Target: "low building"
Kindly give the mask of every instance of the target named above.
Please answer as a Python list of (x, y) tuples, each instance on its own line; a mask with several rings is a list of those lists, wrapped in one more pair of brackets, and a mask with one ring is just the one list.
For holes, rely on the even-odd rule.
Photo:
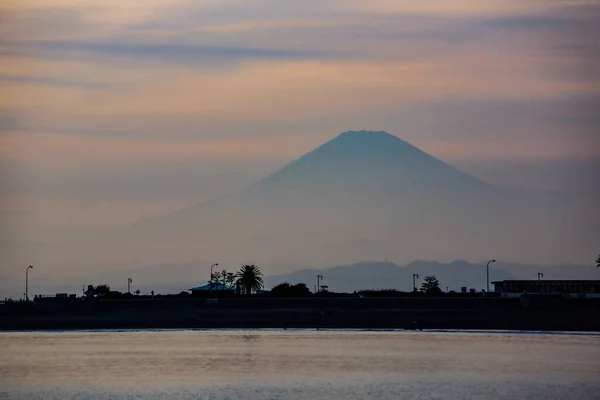
[(202, 286), (195, 287), (188, 289), (193, 296), (199, 296), (206, 297), (208, 293), (216, 294), (217, 293), (231, 293), (235, 292), (235, 289), (226, 286), (222, 284), (216, 283), (209, 283)]
[(561, 294), (566, 297), (600, 297), (600, 280), (506, 280), (502, 281), (491, 282), (494, 286), (494, 292), (501, 293), (503, 297), (518, 297), (524, 293)]

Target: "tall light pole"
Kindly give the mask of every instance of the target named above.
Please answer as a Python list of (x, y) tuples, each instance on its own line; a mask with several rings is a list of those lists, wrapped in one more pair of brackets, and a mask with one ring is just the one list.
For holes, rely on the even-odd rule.
[(321, 292), (320, 291), (320, 279), (323, 279), (323, 276), (321, 275), (317, 275), (317, 293)]
[(33, 266), (31, 265), (26, 268), (26, 288), (25, 297), (27, 302), (29, 300), (28, 295), (28, 275), (29, 269), (33, 269)]
[(220, 265), (217, 263), (215, 263), (211, 265), (210, 279), (209, 282), (210, 286), (209, 288), (210, 294), (212, 294), (213, 280), (213, 267)]
[(486, 268), (487, 273), (487, 277), (486, 282), (487, 280), (487, 286), (486, 293), (489, 293), (489, 267), (490, 263), (495, 263), (496, 261), (494, 258), (493, 260), (489, 260), (487, 263)]
[(537, 273), (538, 283), (538, 292), (541, 292), (541, 282), (540, 282), (544, 275), (542, 275), (544, 274), (539, 272)]
[(416, 292), (417, 291), (416, 284), (416, 279), (419, 279), (419, 275), (417, 274), (413, 274), (413, 292)]
[(215, 264), (211, 265), (210, 279), (211, 287), (212, 289), (213, 275), (213, 270), (214, 266), (218, 266), (220, 264), (216, 263), (213, 263)]
[(128, 294), (130, 294), (130, 285), (132, 282), (132, 278), (128, 278), (128, 287), (127, 285), (128, 289)]

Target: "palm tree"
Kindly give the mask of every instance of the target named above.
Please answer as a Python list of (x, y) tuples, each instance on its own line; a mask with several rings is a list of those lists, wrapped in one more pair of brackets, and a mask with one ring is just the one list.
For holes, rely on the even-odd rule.
[(247, 295), (249, 295), (254, 291), (258, 291), (263, 287), (263, 283), (262, 274), (260, 270), (257, 266), (253, 265), (243, 265), (237, 273), (236, 275), (238, 284), (245, 289)]
[(600, 255), (599, 255), (597, 260), (596, 261), (597, 267), (600, 268)]

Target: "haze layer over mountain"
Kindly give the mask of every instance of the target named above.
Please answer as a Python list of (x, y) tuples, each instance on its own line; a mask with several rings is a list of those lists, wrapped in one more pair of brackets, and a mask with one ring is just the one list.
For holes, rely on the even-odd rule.
[(547, 264), (569, 261), (586, 252), (593, 254), (593, 233), (599, 229), (568, 197), (549, 193), (519, 192), (497, 188), (468, 175), (386, 132), (350, 131), (342, 134), (263, 179), (234, 194), (191, 206), (178, 212), (141, 222), (111, 237), (110, 246), (115, 255), (129, 253), (138, 265), (196, 259), (232, 259), (260, 264), (295, 263), (306, 265), (329, 265), (390, 257), (403, 263), (424, 257), (442, 260), (500, 258)]
[[(600, 235), (598, 216), (586, 214), (576, 198), (565, 194), (501, 189), (476, 179), (385, 132), (351, 131), (340, 135), (261, 180), (235, 193), (206, 202), (198, 203), (174, 213), (139, 222), (125, 229), (80, 238), (72, 242), (57, 245), (52, 253), (41, 253), (36, 256), (48, 267), (34, 272), (45, 282), (55, 281), (51, 266), (65, 267), (84, 284), (84, 277), (116, 276), (120, 272), (157, 264), (176, 265), (189, 264), (191, 260), (215, 260), (231, 271), (243, 263), (258, 264), (268, 276), (294, 271), (300, 266), (315, 267), (352, 264), (365, 260), (391, 260), (402, 265), (421, 258), (445, 262), (460, 259), (476, 262), (493, 258), (539, 265), (585, 263), (597, 256), (597, 239)], [(157, 288), (171, 279), (169, 268), (160, 268), (146, 284)], [(19, 282), (23, 279), (20, 273), (2, 280)], [(209, 272), (205, 271), (191, 278), (196, 282)], [(167, 287), (180, 287), (181, 277), (172, 285)]]

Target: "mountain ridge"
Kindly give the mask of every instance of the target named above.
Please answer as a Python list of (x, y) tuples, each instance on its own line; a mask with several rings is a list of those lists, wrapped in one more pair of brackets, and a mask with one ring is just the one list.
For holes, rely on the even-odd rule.
[[(407, 291), (412, 290), (412, 273), (419, 274), (418, 288), (425, 276), (434, 275), (439, 279), (441, 288), (458, 291), (463, 286), (480, 290), (486, 288), (486, 263), (461, 260), (445, 262), (422, 260), (416, 260), (403, 264), (386, 261), (363, 261), (320, 268), (289, 264), (284, 267), (290, 272), (282, 273), (274, 272), (284, 266), (280, 264), (257, 264), (264, 273), (265, 288), (268, 290), (281, 282), (296, 283), (305, 283), (313, 291), (317, 274), (323, 276), (323, 284), (328, 285), (330, 290), (341, 292), (351, 292), (363, 289), (393, 289)], [(45, 277), (43, 287), (38, 279), (31, 283), (31, 290), (37, 293), (79, 293), (82, 284), (109, 284), (114, 290), (126, 291), (127, 278), (133, 278), (133, 287), (138, 288), (144, 293), (177, 293), (207, 283), (210, 273), (210, 265), (215, 261), (207, 260), (191, 260), (180, 263), (162, 263), (137, 267), (119, 271), (106, 271), (65, 279), (53, 278), (49, 275)], [(574, 264), (534, 265), (499, 260), (490, 265), (490, 281), (509, 279), (537, 279), (537, 272), (542, 272), (545, 279), (600, 279), (600, 271), (593, 265), (584, 265)], [(17, 295), (13, 289), (21, 283), (20, 276), (0, 281), (0, 291), (6, 295)], [(221, 259), (217, 270), (237, 271), (243, 262)]]
[(344, 132), (291, 162), (258, 182), (259, 186), (274, 182), (280, 183), (284, 179), (296, 178), (304, 173), (314, 179), (316, 174), (337, 173), (336, 180), (342, 174), (348, 171), (354, 174), (353, 178), (362, 178), (361, 172), (365, 171), (369, 179), (377, 179), (382, 172), (391, 175), (383, 177), (387, 183), (392, 183), (407, 174), (413, 174), (410, 184), (415, 185), (417, 179), (428, 179), (428, 184), (441, 183), (433, 179), (434, 175), (441, 174), (445, 176), (435, 178), (454, 179), (452, 183), (476, 186), (492, 186), (434, 157), (405, 141), (384, 131), (369, 131), (364, 130)]
[[(383, 150), (390, 152), (387, 159), (399, 154), (409, 155), (414, 159), (416, 154), (420, 164), (431, 162), (438, 168), (447, 168), (451, 173), (464, 180), (464, 186), (473, 188), (480, 187), (494, 188), (492, 186), (432, 156), (413, 145), (399, 138), (384, 131), (374, 131), (366, 130), (352, 131), (343, 132), (312, 150), (293, 160), (265, 177), (238, 190), (209, 200), (196, 203), (170, 213), (138, 221), (132, 224), (133, 227), (143, 225), (188, 211), (197, 211), (205, 207), (216, 206), (240, 196), (250, 197), (266, 190), (268, 191), (272, 185), (288, 186), (299, 185), (296, 180), (291, 185), (282, 181), (287, 179), (291, 181), (294, 177), (288, 175), (298, 175), (298, 169), (310, 164), (309, 171), (304, 171), (303, 179), (314, 179), (319, 175), (323, 176), (324, 170), (319, 170), (325, 163), (329, 167), (340, 159), (336, 159), (332, 164), (331, 158), (339, 156), (341, 152), (351, 149), (352, 154), (342, 154), (346, 158), (350, 157), (354, 162), (356, 154), (364, 154), (363, 164), (358, 167), (364, 167), (364, 163), (371, 163), (380, 158), (378, 153)], [(382, 185), (388, 185), (395, 180), (389, 168), (394, 166), (389, 164), (384, 166), (388, 172), (385, 176), (377, 176), (376, 172), (369, 176), (360, 176), (356, 174), (350, 178), (354, 181), (361, 179), (373, 181), (379, 179), (383, 183), (376, 188), (382, 190)], [(334, 168), (334, 173), (342, 173), (353, 165), (341, 163), (344, 168)], [(331, 181), (321, 185), (314, 185), (318, 187), (330, 185)], [(389, 144), (396, 145), (390, 151)], [(364, 148), (364, 146), (368, 140), (369, 147)], [(400, 160), (404, 165), (406, 160)], [(334, 177), (333, 181), (340, 181)], [(418, 179), (414, 178), (413, 184)]]
[[(580, 255), (596, 249), (592, 239), (597, 228), (579, 222), (579, 217), (569, 203), (551, 196), (517, 193), (487, 184), (431, 156), (405, 141), (382, 131), (349, 131), (344, 132), (265, 177), (231, 194), (191, 205), (179, 211), (142, 221), (112, 235), (102, 246), (112, 249), (110, 253), (100, 250), (93, 257), (104, 264), (122, 265), (123, 253), (138, 266), (155, 262), (177, 262), (196, 258), (219, 259), (251, 259), (258, 263), (293, 262), (297, 264), (328, 265), (349, 263), (357, 259), (376, 259), (384, 254), (403, 262), (424, 257), (432, 259), (483, 258), (490, 254), (537, 263), (583, 259)], [(587, 231), (574, 228), (588, 226)]]
[[(412, 274), (419, 274), (418, 287), (425, 276), (434, 275), (438, 278), (443, 289), (447, 287), (457, 291), (464, 286), (480, 290), (486, 288), (486, 262), (471, 262), (463, 260), (456, 260), (449, 262), (443, 262), (427, 260), (414, 260), (404, 265), (388, 261), (361, 261), (349, 264), (332, 266), (323, 268), (292, 266), (287, 267), (295, 269), (290, 272), (281, 274), (268, 272), (277, 269), (277, 265), (259, 265), (265, 274), (264, 278), (266, 290), (282, 282), (294, 283), (305, 283), (312, 289), (318, 275), (322, 275), (324, 284), (329, 285), (330, 289), (345, 292), (363, 289), (393, 289), (407, 291), (412, 290)], [(120, 282), (125, 282), (127, 277), (134, 276), (136, 283), (149, 288), (158, 284), (162, 280), (168, 287), (175, 288), (191, 285), (199, 285), (205, 283), (208, 279), (211, 263), (207, 261), (191, 261), (179, 264), (155, 265), (123, 271), (111, 279)], [(599, 274), (595, 266), (575, 265), (533, 265), (500, 260), (490, 265), (490, 281), (512, 279), (536, 280), (538, 271), (544, 273), (544, 279), (598, 279)], [(219, 268), (235, 272), (243, 263), (222, 262)], [(155, 283), (144, 279), (148, 278), (156, 279)], [(165, 275), (168, 279), (160, 278)]]
[[(302, 269), (290, 273), (270, 276), (265, 277), (265, 284), (273, 286), (282, 282), (287, 282), (291, 284), (306, 283), (312, 289), (311, 283), (316, 280), (316, 274), (323, 276), (321, 282), (334, 291), (347, 292), (364, 289), (393, 289), (407, 291), (412, 290), (412, 274), (418, 274), (417, 287), (419, 287), (424, 277), (430, 275), (435, 275), (438, 279), (443, 290), (447, 287), (451, 290), (459, 291), (461, 287), (473, 288), (477, 290), (486, 289), (486, 263), (472, 263), (462, 260), (456, 260), (448, 263), (433, 261), (416, 260), (404, 265), (399, 265), (392, 262), (378, 261), (364, 261), (349, 265), (343, 265), (320, 269)], [(515, 279), (522, 280), (537, 280), (537, 272), (544, 272), (544, 279), (598, 279), (598, 274), (594, 266), (576, 265), (553, 265), (543, 266), (500, 261), (490, 265), (490, 283), (494, 281)], [(387, 272), (387, 275), (379, 277), (373, 276), (373, 272)]]

